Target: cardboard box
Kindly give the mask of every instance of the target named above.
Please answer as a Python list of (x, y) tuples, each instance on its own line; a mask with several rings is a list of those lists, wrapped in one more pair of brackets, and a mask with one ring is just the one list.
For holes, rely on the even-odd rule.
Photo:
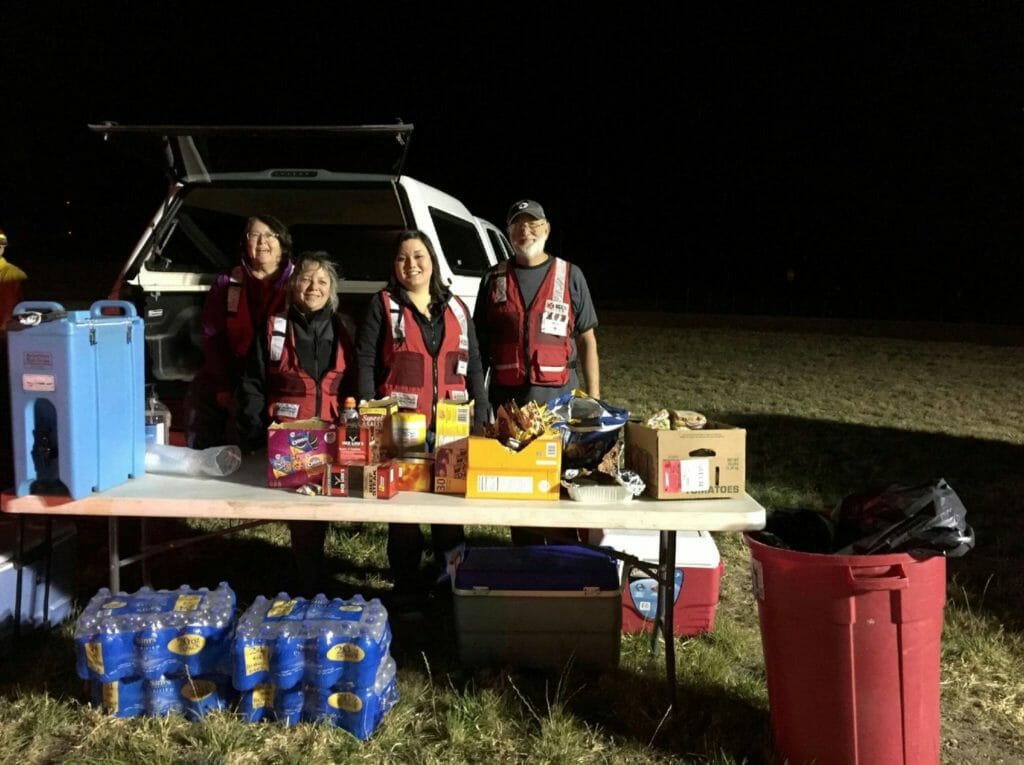
[(437, 447), (435, 454), (434, 475), (434, 492), (465, 495), (466, 491), (468, 464), (468, 438), (462, 438)]
[(470, 547), (455, 571), (453, 597), (460, 663), (467, 666), (493, 663), (563, 670), (570, 661), (574, 667), (608, 668), (618, 665), (621, 640), (621, 590), (614, 560), (604, 553), (575, 546), (552, 545), (519, 547)]
[(367, 462), (382, 462), (395, 455), (391, 419), (398, 410), (397, 400), (390, 398), (376, 400), (366, 401), (359, 406), (360, 420), (360, 427), (373, 431), (376, 435), (376, 450), (371, 452), (372, 459), (368, 458)]
[(469, 436), (472, 428), (474, 407), (474, 401), (460, 402), (445, 400), (437, 403), (435, 415), (435, 450), (441, 446)]
[(698, 430), (658, 430), (633, 421), (626, 423), (625, 441), (626, 447), (625, 466), (637, 472), (646, 483), (645, 494), (658, 499), (690, 499), (735, 498), (743, 494), (745, 489), (746, 433), (744, 429), (710, 421), (705, 428)]
[(336, 463), (329, 466), (322, 476), (323, 494), (327, 496), (365, 498), (390, 499), (398, 492), (394, 464), (389, 461), (384, 463), (375, 464), (353, 463)]
[(319, 419), (310, 419), (285, 423), (274, 423), (269, 426), (267, 438), (267, 469), (268, 487), (296, 487), (311, 482), (319, 482), (326, 467), (335, 461), (337, 449), (337, 430), (335, 424)]
[[(75, 524), (67, 519), (55, 518), (52, 526), (50, 585), (48, 613), (43, 612), (46, 581), (46, 561), (44, 553), (45, 520), (29, 520), (25, 522), (23, 546), (20, 620), (22, 629), (27, 630), (43, 626), (47, 621), (54, 626), (70, 616), (74, 591), (76, 565), (77, 537)], [(17, 539), (16, 520), (2, 520), (0, 524), (0, 640), (4, 640), (12, 634), (17, 613), (15, 609), (17, 594), (17, 573), (14, 563)]]
[(467, 498), (484, 498), (526, 500), (559, 500), (560, 491), (562, 438), (557, 434), (547, 434), (531, 441), (520, 451), (513, 451), (495, 439), (470, 435), (468, 442), (468, 461), (466, 494)]
[(395, 478), (398, 491), (423, 492), (433, 492), (433, 472), (434, 462), (433, 455), (424, 455), (420, 457), (396, 457), (392, 461), (395, 466)]
[[(349, 424), (338, 429), (338, 442), (336, 458), (336, 462), (361, 462), (369, 464), (379, 463), (385, 459), (381, 446), (381, 432), (376, 426), (367, 427), (361, 423), (366, 417), (360, 415), (359, 421), (354, 424)], [(372, 421), (376, 416), (370, 416)]]
[[(706, 531), (677, 531), (676, 536), (676, 563), (673, 620), (673, 635), (690, 636), (712, 631), (724, 566), (712, 535)], [(658, 582), (647, 572), (619, 561), (618, 566), (624, 586), (622, 601), (622, 629), (625, 634), (651, 631), (656, 613)], [(590, 544), (607, 546), (656, 566), (658, 561), (660, 544), (660, 532), (645, 530), (604, 529), (590, 531)]]

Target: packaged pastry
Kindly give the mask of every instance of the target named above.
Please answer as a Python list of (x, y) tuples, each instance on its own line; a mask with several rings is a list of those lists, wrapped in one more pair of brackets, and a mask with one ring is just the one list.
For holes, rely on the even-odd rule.
[(675, 430), (684, 429), (701, 429), (706, 425), (707, 421), (706, 416), (698, 412), (687, 410), (672, 410), (671, 415), (671, 428)]

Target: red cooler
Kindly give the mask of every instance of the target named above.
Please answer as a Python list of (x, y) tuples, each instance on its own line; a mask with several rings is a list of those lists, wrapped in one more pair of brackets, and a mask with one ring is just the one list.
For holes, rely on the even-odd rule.
[[(709, 531), (678, 531), (676, 535), (676, 558), (673, 621), (673, 635), (690, 636), (712, 631), (724, 567), (715, 541)], [(648, 573), (631, 565), (625, 572), (620, 560), (619, 569), (623, 584), (622, 605), (622, 631), (626, 634), (652, 631), (659, 585)], [(659, 558), (660, 536), (659, 531), (614, 529), (590, 529), (587, 540), (592, 544), (607, 546), (656, 566)]]
[(746, 535), (751, 554), (752, 583), (758, 606), (772, 725), (777, 751), (791, 763), (815, 762), (820, 765), (937, 765), (939, 761), (940, 646), (945, 598), (945, 557), (919, 559), (903, 554), (841, 556), (804, 553), (764, 545)]

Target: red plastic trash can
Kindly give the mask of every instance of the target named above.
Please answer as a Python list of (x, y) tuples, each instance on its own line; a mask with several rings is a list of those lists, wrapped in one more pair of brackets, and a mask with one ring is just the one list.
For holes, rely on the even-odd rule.
[(773, 734), (777, 750), (792, 765), (814, 762), (818, 765), (933, 765), (939, 763), (941, 633), (946, 592), (944, 556), (919, 559), (907, 554), (867, 555), (826, 555), (798, 552), (765, 545), (746, 535), (751, 554), (752, 584), (758, 607)]

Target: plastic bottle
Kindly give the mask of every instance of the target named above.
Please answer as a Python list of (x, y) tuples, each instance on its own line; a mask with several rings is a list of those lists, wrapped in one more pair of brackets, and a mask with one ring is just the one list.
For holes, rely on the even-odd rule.
[(350, 396), (345, 398), (341, 417), (342, 425), (345, 435), (346, 442), (351, 443), (356, 443), (360, 440), (359, 423), (359, 414), (354, 397)]
[(223, 477), (236, 471), (241, 464), (242, 459), (239, 447), (232, 445), (216, 446), (201, 450), (197, 450), (182, 446), (152, 443), (147, 443), (146, 448), (145, 468), (147, 472), (182, 475)]
[(347, 424), (350, 420), (354, 419), (358, 420), (359, 416), (355, 398), (351, 396), (349, 396), (344, 399), (343, 405), (342, 420)]
[(154, 383), (146, 384), (145, 415), (145, 439), (147, 444), (168, 444), (171, 424), (171, 414), (169, 408), (157, 398)]

